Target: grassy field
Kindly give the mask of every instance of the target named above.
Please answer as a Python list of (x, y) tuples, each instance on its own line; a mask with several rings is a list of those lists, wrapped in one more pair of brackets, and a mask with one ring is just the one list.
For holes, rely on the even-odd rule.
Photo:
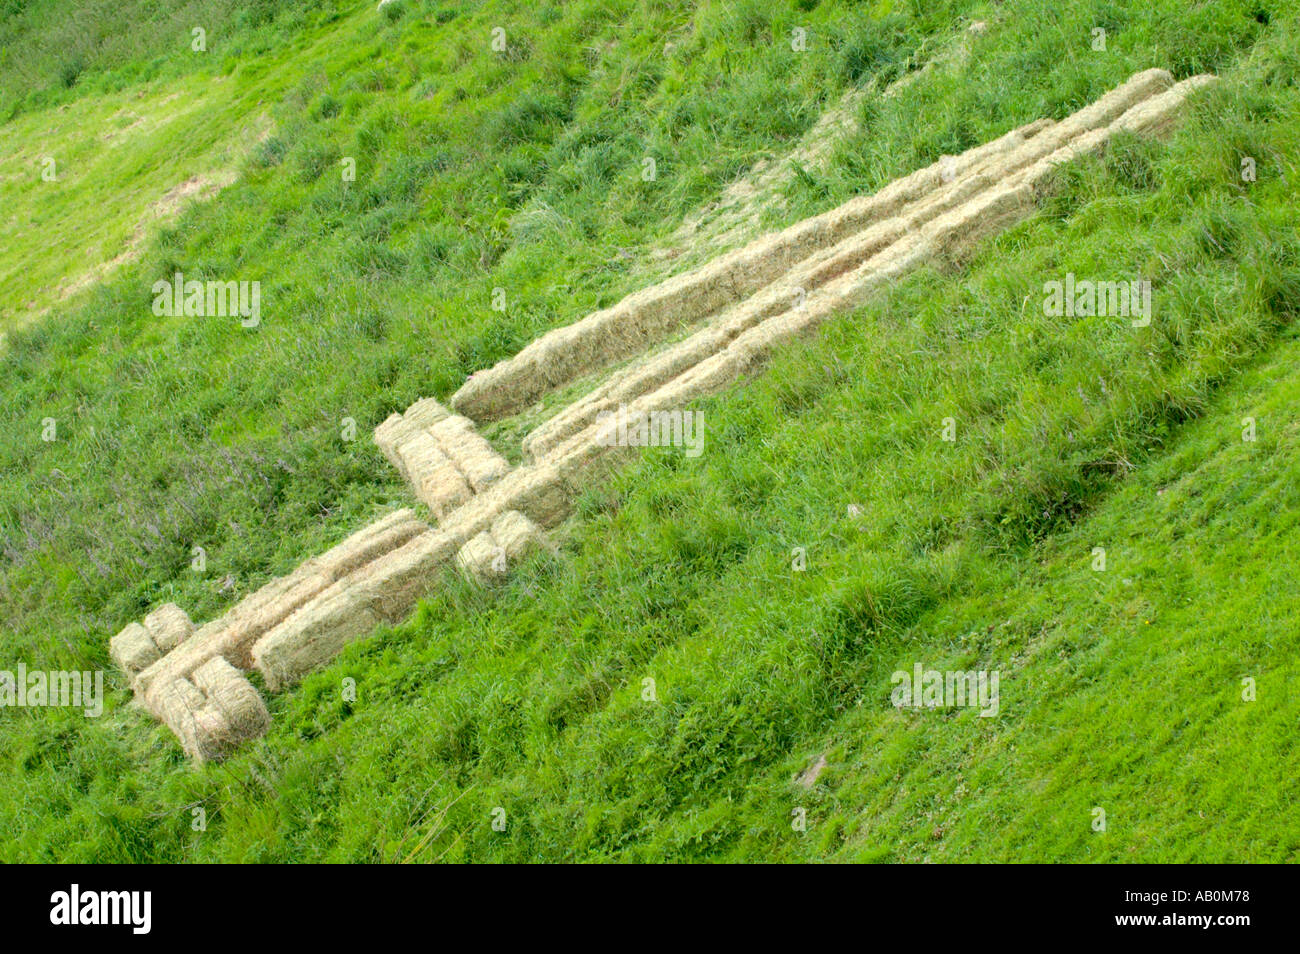
[[(1300, 249), (1294, 199), (1300, 132), (1300, 20), (1275, 3), (1080, 2), (1064, 12), (1028, 2), (438, 4), (192, 4), (209, 52), (191, 51), (188, 10), (120, 42), (89, 40), (137, 6), (46, 2), (0, 9), (0, 196), (4, 201), (0, 464), (0, 666), (107, 668), (115, 686), (103, 719), (57, 710), (0, 711), (0, 843), (3, 860), (1295, 860), (1296, 597), (1292, 595)], [(702, 408), (708, 438), (698, 460), (665, 448), (591, 484), (559, 547), (488, 591), (451, 576), (407, 624), (380, 631), (289, 692), (269, 697), (272, 732), (224, 764), (191, 769), (170, 734), (135, 710), (107, 658), (107, 637), (167, 599), (204, 621), (410, 494), (366, 437), (373, 425), (423, 394), (446, 398), (469, 373), (680, 266), (657, 255), (679, 224), (759, 159), (781, 156), (850, 87), (910, 81), (864, 99), (861, 130), (842, 141), (826, 171), (796, 175), (760, 228), (790, 223), (1041, 116), (1061, 117), (1147, 66), (1222, 76), (1168, 142), (1119, 139), (1104, 155), (1062, 168), (1036, 215), (961, 260), (916, 273)], [(895, 710), (889, 674), (923, 665), (1001, 671), (1001, 713)], [(153, 316), (150, 286), (173, 273), (263, 282), (263, 323)], [(1067, 274), (1153, 282), (1153, 322), (1045, 316), (1042, 284)], [(158, 203), (194, 176), (222, 180), (222, 190), (165, 218)], [(77, 42), (37, 13), (77, 10)], [(822, 757), (827, 766), (809, 786), (795, 780)], [(55, 182), (40, 178), (47, 154), (64, 170)], [(357, 702), (341, 702), (342, 679), (357, 680)], [(967, 55), (923, 65), (958, 44)]]

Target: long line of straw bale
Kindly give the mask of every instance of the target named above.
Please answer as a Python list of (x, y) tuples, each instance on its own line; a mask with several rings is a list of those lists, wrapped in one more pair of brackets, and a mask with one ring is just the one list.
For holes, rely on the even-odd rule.
[(155, 684), (189, 676), (197, 668), (215, 656), (221, 656), (238, 668), (247, 669), (251, 664), (249, 653), (255, 640), (335, 581), (400, 546), (429, 527), (410, 510), (405, 508), (394, 512), (358, 531), (320, 556), (306, 561), (291, 573), (269, 583), (241, 601), (220, 617), (202, 626), (188, 639), (135, 675), (133, 687), (150, 709), (149, 690)]
[(761, 238), (701, 266), (634, 293), (612, 306), (536, 339), (515, 356), (472, 375), (451, 399), (453, 407), (475, 420), (495, 420), (522, 409), (548, 391), (582, 375), (631, 356), (680, 327), (687, 326), (756, 291), (804, 259), (875, 222), (896, 215), (899, 210), (995, 155), (1053, 127), (1044, 119), (1024, 126), (954, 157), (947, 157), (896, 181), (872, 195), (855, 197), (837, 208)]
[[(716, 352), (741, 333), (764, 320), (801, 305), (808, 294), (920, 230), (937, 217), (958, 207), (1066, 147), (1070, 142), (1103, 129), (1171, 83), (1172, 77), (1164, 70), (1147, 70), (1058, 124), (1037, 126), (1030, 137), (1000, 137), (996, 149), (982, 148), (977, 159), (964, 164), (963, 172), (948, 175), (949, 182), (890, 216), (814, 254), (752, 296), (723, 311), (705, 328), (668, 348), (638, 360), (539, 426), (523, 440), (526, 455), (535, 461), (592, 422), (598, 415), (647, 393)], [(951, 235), (950, 241), (961, 242), (963, 236)], [(991, 221), (985, 224), (991, 229), (999, 224)]]

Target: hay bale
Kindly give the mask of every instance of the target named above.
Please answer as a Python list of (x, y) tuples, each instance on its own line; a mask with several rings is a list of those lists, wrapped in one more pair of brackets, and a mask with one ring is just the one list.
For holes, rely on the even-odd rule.
[(220, 733), (217, 714), (206, 709), (206, 701), (202, 693), (186, 678), (175, 678), (158, 685), (146, 696), (146, 705), (176, 736), (188, 756), (201, 763), (216, 754), (205, 744), (207, 739)]
[(1062, 120), (1051, 130), (1043, 135), (1044, 143), (1048, 153), (1081, 133), (1109, 125), (1134, 105), (1166, 91), (1173, 85), (1173, 77), (1168, 71), (1161, 69), (1149, 69), (1133, 75), (1129, 80), (1105, 94), (1093, 103), (1081, 109)]
[(522, 558), (531, 550), (541, 545), (542, 537), (540, 528), (519, 510), (506, 510), (494, 519), (490, 530), (481, 531), (463, 545), (456, 555), (456, 565), (472, 579), (481, 582), (503, 578), (508, 574), (510, 565)]
[(510, 471), (510, 465), (475, 429), (471, 421), (462, 416), (456, 415), (446, 417), (429, 428), (429, 432), (437, 441), (443, 452), (453, 461), (475, 492), (481, 492)]
[(554, 526), (568, 514), (574, 488), (557, 468), (547, 462), (515, 469), (483, 493), (478, 495), (441, 525), (441, 530), (455, 540), (458, 547), (480, 532), (490, 529), (498, 516), (508, 510), (519, 510), (541, 527)]
[(398, 452), (398, 446), (403, 440), (408, 439), (415, 430), (404, 418), (401, 414), (394, 413), (377, 426), (372, 434), (374, 442), (391, 464), (398, 469), (404, 479), (409, 480), (402, 457)]
[(1165, 135), (1177, 121), (1180, 107), (1190, 93), (1217, 82), (1217, 76), (1202, 74), (1182, 81), (1164, 92), (1135, 104), (1109, 125), (1089, 132), (1073, 139), (1008, 182), (1013, 185), (1025, 184), (1038, 189), (1055, 167), (1085, 154), (1099, 151), (1116, 132), (1121, 130), (1148, 136)]
[(246, 668), (252, 666), (251, 649), (259, 638), (327, 588), (336, 580), (366, 566), (382, 555), (399, 548), (411, 539), (429, 529), (410, 509), (394, 512), (366, 526), (320, 556), (304, 563), (287, 576), (272, 581), (234, 606), (221, 617), (203, 626), (188, 640), (138, 673), (132, 683), (137, 693), (147, 693), (151, 685), (189, 675), (210, 659), (221, 656), (237, 667)]
[(560, 412), (525, 437), (524, 450), (531, 460), (539, 459), (589, 424), (601, 413), (639, 397), (703, 360), (742, 332), (768, 318), (786, 312), (798, 291), (806, 295), (858, 266), (947, 211), (957, 207), (990, 188), (1009, 173), (1035, 161), (1046, 147), (1033, 137), (1055, 124), (1043, 119), (927, 169), (920, 178), (931, 191), (917, 198), (917, 181), (904, 188), (891, 185), (877, 195), (898, 197), (889, 204), (897, 208), (896, 214), (879, 216), (869, 225), (816, 252), (748, 298), (718, 314), (703, 330), (661, 352), (638, 360), (590, 394)]
[(542, 532), (536, 524), (520, 511), (509, 510), (498, 516), (494, 522), (491, 531), (492, 538), (503, 551), (508, 559), (513, 561), (521, 558), (533, 549), (541, 545)]
[(450, 560), (460, 542), (439, 531), (429, 531), (339, 580), (258, 639), (251, 649), (252, 664), (265, 676), (268, 687), (275, 692), (328, 662), (349, 642), (371, 633), (378, 624), (403, 620), (436, 581), (440, 567)]
[[(873, 196), (855, 199), (838, 208), (761, 239), (698, 268), (631, 295), (616, 305), (540, 337), (512, 358), (473, 375), (451, 399), (454, 407), (473, 418), (493, 420), (519, 410), (547, 391), (574, 378), (635, 354), (684, 324), (713, 315), (717, 310), (758, 290), (803, 260), (850, 234), (899, 214), (926, 194), (939, 189), (950, 208), (1018, 168), (1033, 162), (1087, 131), (1107, 125), (1134, 105), (1169, 88), (1173, 78), (1164, 70), (1146, 70), (1059, 123), (1034, 122), (956, 157), (950, 157), (891, 184)], [(985, 177), (981, 182), (961, 184), (960, 180), (974, 173)], [(1015, 165), (998, 165), (1003, 156)]]
[(170, 652), (187, 639), (194, 633), (194, 627), (187, 614), (176, 603), (165, 603), (145, 616), (142, 623), (131, 623), (110, 640), (110, 656), (122, 671), (132, 680), (141, 672)]
[(429, 427), (447, 416), (447, 412), (431, 399), (422, 399), (404, 415), (394, 413), (375, 429), (374, 440), (386, 457), (410, 484), (417, 484), (421, 475), (443, 463), (446, 457), (437, 442), (428, 433)]
[(450, 415), (450, 411), (433, 398), (428, 397), (417, 400), (404, 412), (403, 417), (418, 428), (428, 429)]
[[(1046, 156), (1057, 162), (1095, 145), (1120, 116), (1152, 111), (1151, 97), (1170, 83), (1169, 74), (1158, 69), (1141, 73), (1060, 124), (1041, 120), (947, 162), (947, 183), (935, 186), (919, 200), (896, 202), (897, 213), (880, 219), (835, 245), (815, 253), (749, 299), (724, 312), (702, 330), (663, 351), (641, 359), (534, 430), (524, 441), (525, 451), (533, 461), (582, 445), (575, 437), (604, 411), (632, 402), (698, 366), (749, 329), (788, 311), (796, 287), (808, 294), (871, 261), (872, 270), (887, 267), (892, 255), (910, 255), (908, 237), (919, 233), (934, 239), (937, 252), (966, 247), (1026, 213), (1030, 197), (1026, 192), (1002, 189), (1003, 184), (1021, 185), (1030, 170), (1040, 170)], [(680, 383), (696, 382), (688, 390), (701, 391), (713, 387), (696, 378), (701, 374), (713, 375), (716, 385), (739, 367), (732, 359), (721, 359)], [(800, 324), (799, 319), (783, 317), (772, 328)], [(877, 196), (897, 195), (897, 186), (883, 188)], [(849, 287), (864, 278), (859, 272)]]
[[(956, 212), (941, 216), (930, 232), (935, 238), (919, 235), (904, 237), (848, 274), (838, 278), (807, 298), (802, 308), (789, 309), (745, 330), (721, 349), (629, 404), (629, 414), (680, 408), (702, 396), (719, 391), (763, 361), (777, 345), (813, 327), (832, 314), (858, 304), (870, 289), (933, 256), (940, 249), (939, 240), (951, 235), (951, 241), (972, 240), (984, 217), (996, 212), (1000, 223), (1017, 208), (1024, 212), (1033, 206), (1027, 201), (1027, 188), (1012, 197), (1000, 194), (990, 199), (984, 195)], [(612, 424), (593, 424), (553, 449), (544, 461), (558, 467), (571, 481), (576, 481), (595, 461), (609, 457), (605, 432)]]
[(347, 642), (370, 632), (382, 621), (359, 595), (332, 594), (318, 598), (300, 609), (287, 620), (278, 625), (254, 644), (252, 651), (253, 664), (265, 679), (268, 689), (278, 691), (297, 681), (304, 675), (327, 664)]
[(924, 237), (933, 241), (936, 249), (949, 253), (972, 246), (981, 239), (999, 232), (1012, 223), (1027, 217), (1034, 209), (1032, 190), (1025, 186), (1012, 186), (992, 190), (977, 197), (969, 203), (929, 223), (922, 233)]
[(485, 530), (475, 536), (465, 543), (458, 552), (455, 559), (457, 567), (473, 580), (480, 582), (505, 576), (505, 567), (499, 564), (505, 557), (504, 552), (491, 536), (490, 532)]
[(840, 207), (761, 238), (700, 267), (629, 295), (617, 304), (538, 338), (512, 358), (472, 375), (451, 399), (454, 407), (475, 420), (495, 420), (522, 408), (550, 389), (636, 353), (683, 325), (706, 317), (765, 286), (809, 256), (874, 223), (894, 215), (953, 175), (963, 175), (994, 153), (1020, 144), (1051, 128), (1051, 122), (1039, 120), (955, 157), (949, 157), (890, 184), (875, 195), (855, 198)]
[(364, 590), (373, 609), (385, 622), (396, 623), (405, 620), (420, 599), (429, 593), (440, 577), (442, 568), (452, 560), (460, 540), (442, 531), (431, 531), (365, 568), (356, 575), (355, 580)]
[(417, 495), (430, 509), (440, 522), (473, 498), (473, 490), (463, 474), (449, 459), (445, 464), (425, 474), (416, 486)]
[(395, 447), (395, 452), (401, 462), (400, 470), (409, 483), (418, 485), (425, 475), (449, 463), (449, 459), (442, 449), (438, 441), (425, 429), (412, 429), (404, 432)]
[(430, 530), (429, 526), (409, 508), (402, 508), (362, 528), (317, 558), (309, 562), (332, 581), (368, 564), (377, 558), (396, 549), (415, 537)]
[(531, 468), (509, 487), (509, 493), (504, 495), (493, 510), (493, 516), (505, 510), (517, 510), (526, 515), (540, 527), (551, 527), (556, 525), (568, 515), (571, 505), (571, 498), (575, 489), (557, 468), (543, 464)]
[(1178, 120), (1180, 108), (1188, 95), (1200, 89), (1206, 88), (1218, 82), (1218, 78), (1211, 74), (1199, 74), (1179, 82), (1166, 92), (1134, 106), (1122, 115), (1116, 122), (1117, 127), (1142, 135), (1158, 137), (1168, 134)]
[(194, 671), (191, 681), (205, 695), (208, 706), (220, 714), (224, 733), (221, 737), (209, 740), (224, 753), (245, 740), (260, 736), (266, 732), (271, 721), (262, 698), (246, 677), (223, 658), (217, 656)]
[(225, 660), (217, 657), (195, 670), (191, 678), (179, 677), (157, 685), (149, 694), (147, 704), (177, 737), (186, 753), (199, 763), (223, 759), (241, 743), (265, 733), (271, 721), (260, 696), (248, 680)]
[[(567, 514), (572, 494), (590, 467), (625, 449), (607, 447), (609, 427), (592, 418), (602, 401), (627, 398), (632, 413), (673, 409), (720, 389), (753, 369), (788, 338), (816, 327), (829, 316), (860, 304), (874, 291), (930, 258), (959, 251), (1033, 210), (1033, 191), (1056, 164), (1101, 147), (1118, 128), (1156, 134), (1168, 128), (1183, 97), (1213, 79), (1199, 76), (1173, 87), (1164, 71), (1147, 71), (1060, 123), (1037, 122), (965, 154), (955, 179), (950, 161), (906, 177), (877, 193), (758, 242), (636, 300), (647, 307), (645, 328), (684, 320), (655, 310), (676, 295), (678, 303), (720, 300), (744, 287), (756, 292), (723, 310), (695, 335), (636, 364), (557, 417), (564, 425), (535, 430), (531, 448), (545, 452), (533, 465), (511, 470), (468, 421), (427, 398), (381, 424), (375, 437), (404, 471), (427, 478), (439, 468), (462, 479), (461, 503), (444, 514), (442, 530), (431, 531), (411, 515), (391, 515), (261, 591), (149, 664), (136, 678), (148, 707), (163, 717), (198, 759), (211, 756), (263, 724), (261, 701), (230, 664), (248, 657), (277, 689), (330, 659), (347, 642), (371, 631), (378, 623), (402, 620), (435, 581), (439, 568), (453, 558), (473, 574), (495, 575), (498, 555), (513, 559), (544, 540), (539, 526), (552, 526)], [(567, 345), (572, 351), (571, 368), (608, 353), (592, 322), (578, 331), (560, 329), (546, 346)], [(114, 657), (126, 670), (149, 657), (150, 627), (136, 625), (113, 638)], [(184, 613), (162, 608), (145, 620), (171, 640)], [(789, 293), (796, 280), (808, 293), (803, 307), (793, 308)], [(777, 259), (786, 271), (771, 272)]]
[(427, 429), (406, 431), (393, 451), (401, 462), (400, 470), (421, 500), (440, 520), (472, 497), (473, 490), (462, 472), (444, 450), (437, 438)]
[(194, 631), (194, 626), (187, 614), (176, 603), (165, 603), (144, 617), (143, 623), (161, 654), (166, 654), (192, 635)]
[(139, 623), (132, 622), (110, 640), (110, 655), (114, 662), (130, 679), (161, 657), (161, 653), (147, 629)]
[[(766, 319), (788, 311), (800, 291), (805, 297), (825, 283), (857, 266), (904, 235), (918, 220), (895, 217), (874, 225), (813, 256), (748, 299), (722, 312), (714, 321), (686, 339), (631, 364), (581, 400), (576, 401), (531, 432), (524, 440), (524, 450), (531, 460), (539, 460), (595, 420), (604, 411), (612, 410), (648, 393), (720, 350), (740, 333)], [(938, 214), (938, 205), (929, 214)]]

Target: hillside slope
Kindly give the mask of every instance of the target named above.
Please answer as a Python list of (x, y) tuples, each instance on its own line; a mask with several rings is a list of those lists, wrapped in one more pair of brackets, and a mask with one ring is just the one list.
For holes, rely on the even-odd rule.
[[(862, 123), (818, 174), (795, 175), (755, 229), (791, 222), (1044, 115), (1061, 117), (1146, 66), (1222, 77), (1166, 143), (1125, 140), (1060, 172), (1035, 216), (961, 261), (917, 273), (778, 359), (765, 374), (702, 403), (708, 444), (697, 461), (665, 448), (590, 486), (554, 557), (540, 555), (503, 586), (485, 590), (452, 575), (408, 624), (379, 631), (272, 704), (271, 734), (224, 764), (192, 771), (170, 737), (114, 695), (102, 720), (60, 710), (2, 712), (0, 835), (6, 860), (805, 859), (1294, 860), (1300, 832), (1284, 819), (1295, 762), (1295, 608), (1288, 594), (1296, 316), (1300, 298), (1293, 187), (1300, 130), (1295, 17), (1248, 4), (1082, 4), (1045, 16), (1034, 3), (858, 4), (440, 4), (399, 2), (249, 18), (216, 6), (208, 65), (147, 49), (94, 57), (61, 88), (30, 81), (0, 131), (6, 153), (34, 158), (33, 133), (62, 106), (112, 118), (124, 90), (158, 98), (207, 84), (225, 130), (273, 124), (227, 187), (161, 230), (81, 301), (14, 322), (4, 352), (2, 643), (5, 655), (33, 666), (107, 667), (106, 636), (168, 598), (207, 618), (410, 494), (368, 441), (350, 439), (425, 393), (446, 397), (468, 373), (680, 266), (651, 252), (757, 159), (781, 155), (849, 88), (914, 79), (862, 101)], [(1001, 715), (900, 713), (890, 705), (890, 673), (914, 664), (1002, 671)], [(261, 278), (267, 299), (263, 327), (152, 315), (150, 285), (178, 269), (196, 277)], [(163, 164), (87, 169), (84, 194), (113, 194), (117, 234), (128, 233), (175, 178), (212, 163), (211, 138), (186, 138)], [(1066, 274), (1153, 282), (1153, 323), (1046, 315), (1043, 284)], [(6, 318), (88, 262), (75, 242), (2, 308)], [(19, 224), (0, 269), (19, 277), (40, 245)], [(1, 184), (36, 214), (48, 211), (35, 175)], [(505, 452), (524, 425), (508, 420), (489, 433)], [(828, 765), (809, 786), (792, 781), (822, 757)], [(970, 53), (920, 68), (957, 41)], [(1244, 676), (1257, 679), (1257, 701), (1239, 702)], [(491, 29), (504, 23), (510, 47), (491, 50)], [(1108, 569), (1091, 570), (1092, 546), (1107, 547)], [(1095, 806), (1111, 818), (1105, 835), (1090, 829)], [(1258, 441), (1240, 440), (1245, 416), (1257, 419)], [(790, 49), (796, 26), (813, 38), (805, 52)], [(1257, 161), (1258, 181), (1242, 181), (1242, 157)]]

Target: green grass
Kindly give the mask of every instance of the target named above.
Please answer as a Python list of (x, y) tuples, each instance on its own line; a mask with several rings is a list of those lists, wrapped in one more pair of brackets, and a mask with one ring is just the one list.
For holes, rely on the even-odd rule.
[(53, 113), (28, 114), (0, 127), (0, 154), (5, 168), (18, 170), (0, 181), (0, 202), (7, 211), (6, 234), (12, 236), (0, 274), (6, 297), (0, 308), (0, 329), (16, 328), (46, 313), (50, 307), (96, 284), (106, 263), (137, 256), (158, 224), (165, 224), (175, 201), (167, 193), (196, 178), (214, 188), (227, 176), (231, 177), (260, 134), (270, 133), (269, 120), (257, 121), (252, 103), (238, 100), (227, 86), (191, 79), (137, 93), (120, 93), (78, 100)]
[[(1295, 556), (1296, 367), (1300, 344), (1291, 338), (1215, 399), (1204, 416), (1083, 520), (1021, 561), (985, 562), (966, 594), (934, 608), (878, 646), (862, 695), (824, 734), (747, 786), (746, 805), (708, 828), (735, 833), (735, 856), (828, 857), (847, 860), (1295, 861), (1300, 842), (1288, 780), (1297, 768), (1289, 743), (1300, 709), (1290, 689), (1297, 675), (1291, 620), (1298, 609), (1289, 579)], [(941, 712), (901, 713), (888, 706), (889, 674), (919, 661), (929, 668), (984, 668), (1001, 670), (1001, 713), (994, 721)], [(824, 752), (830, 764), (813, 792), (800, 793), (789, 778)], [(805, 804), (815, 823), (798, 839), (775, 821), (792, 805)], [(1242, 440), (1241, 418), (1254, 417), (1261, 429), (1254, 444)], [(1095, 805), (1108, 812), (1104, 835), (1090, 828)], [(1257, 701), (1242, 701), (1243, 677), (1257, 682)], [(1093, 569), (1094, 546), (1108, 551), (1105, 572)]]
[[(226, 62), (279, 51), (297, 41), (305, 29), (335, 20), (339, 9), (354, 5), (334, 2), (292, 3), (281, 0), (192, 0), (164, 5), (141, 2), (116, 3), (105, 0), (3, 0), (0, 11), (0, 120), (69, 103), (93, 94), (131, 90), (159, 80), (173, 80), (201, 69), (211, 57)], [(201, 44), (194, 29), (204, 30)]]
[[(113, 116), (132, 91), (209, 90), (213, 122), (175, 145), (160, 126), (131, 167), (92, 162), (54, 205), (40, 180), (1, 183), (20, 208), (74, 223), (77, 208), (113, 202), (101, 246), (186, 171), (205, 167), (232, 125), (267, 113), (276, 127), (225, 192), (188, 212), (89, 297), (11, 331), (0, 369), (7, 418), (0, 449), (1, 628), (5, 656), (35, 665), (108, 666), (107, 636), (168, 598), (203, 621), (409, 494), (364, 436), (377, 421), (424, 393), (446, 397), (467, 374), (661, 274), (647, 252), (754, 160), (783, 152), (848, 85), (908, 73), (977, 18), (991, 22), (966, 64), (926, 71), (892, 97), (867, 99), (864, 125), (821, 176), (794, 178), (779, 226), (1043, 115), (1062, 116), (1149, 65), (1223, 76), (1168, 143), (1119, 140), (1103, 155), (1062, 169), (1036, 216), (957, 262), (922, 271), (778, 358), (765, 374), (703, 404), (708, 442), (698, 461), (659, 451), (589, 487), (555, 557), (538, 558), (491, 592), (450, 577), (409, 622), (361, 642), (293, 690), (270, 698), (272, 732), (223, 765), (191, 770), (168, 733), (113, 697), (103, 720), (53, 710), (0, 713), (0, 838), (7, 860), (763, 860), (1293, 860), (1300, 840), (1289, 813), (1296, 614), (1290, 587), (1296, 340), (1300, 271), (1293, 198), (1300, 125), (1295, 18), (1247, 4), (1097, 3), (1044, 14), (1035, 3), (860, 4), (399, 4), (340, 6), (341, 14), (230, 27), (259, 51), (133, 73), (155, 50), (112, 52), (62, 92), (31, 82), (0, 143), (35, 156), (32, 133), (63, 105), (89, 120)], [(888, 675), (919, 660), (931, 668), (999, 668), (1002, 715), (893, 710)], [(263, 327), (151, 315), (149, 285), (178, 268), (193, 276), (263, 281)], [(1044, 317), (1041, 283), (1065, 274), (1153, 281), (1153, 323)], [(0, 257), (0, 271), (37, 286), (37, 239), (25, 234)], [(46, 251), (51, 276), (85, 268), (87, 241)], [(790, 781), (823, 753), (830, 765), (808, 792)], [(61, 133), (71, 150), (100, 132), (83, 125)], [(506, 25), (510, 54), (487, 48), (492, 26)], [(808, 53), (789, 50), (792, 26), (810, 30)], [(1240, 181), (1241, 156), (1257, 158), (1259, 182)], [(659, 181), (640, 180), (642, 156), (658, 157)], [(1258, 419), (1259, 441), (1241, 442), (1242, 417)], [(1108, 52), (1088, 48), (1097, 24), (1109, 29)], [(791, 548), (807, 548), (808, 572), (791, 572)], [(1258, 702), (1239, 701), (1245, 675), (1257, 678)], [(194, 545), (208, 551), (206, 573), (188, 569)], [(1091, 547), (1107, 547), (1108, 570), (1091, 571)], [(790, 830), (793, 807), (808, 809), (808, 832)], [(191, 831), (191, 808), (207, 808), (208, 831)], [(357, 679), (357, 703), (340, 701), (342, 678)], [(1091, 831), (1092, 807), (1107, 809), (1108, 832)], [(343, 156), (358, 160), (355, 183), (337, 174)], [(496, 286), (508, 289), (506, 313), (488, 307)], [(47, 417), (59, 422), (59, 441), (40, 440)], [(939, 440), (946, 417), (957, 420), (957, 442)], [(339, 438), (347, 416), (364, 439)]]

